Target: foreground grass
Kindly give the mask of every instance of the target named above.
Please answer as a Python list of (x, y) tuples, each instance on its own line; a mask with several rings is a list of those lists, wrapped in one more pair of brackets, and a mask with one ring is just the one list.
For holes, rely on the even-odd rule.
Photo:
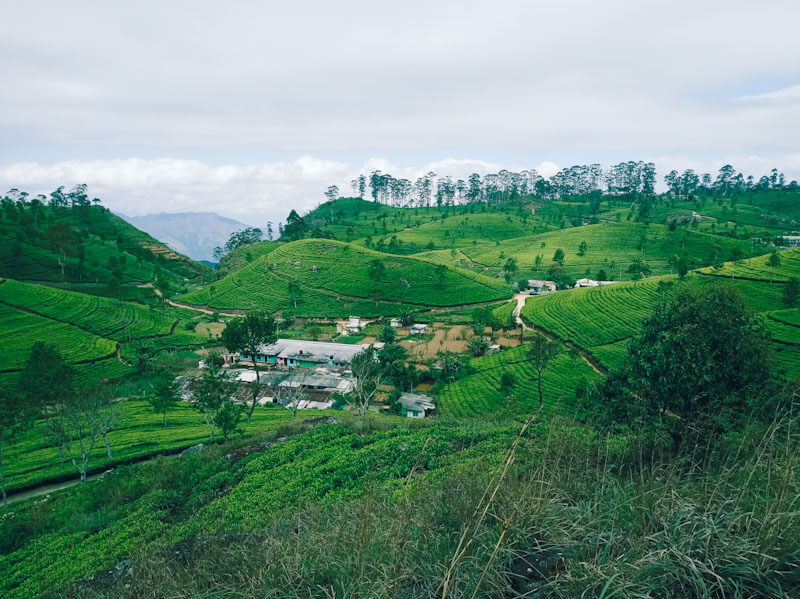
[[(209, 429), (199, 412), (188, 403), (181, 402), (167, 414), (167, 426), (162, 425), (162, 415), (154, 413), (149, 403), (141, 400), (122, 400), (117, 427), (108, 435), (113, 457), (108, 459), (102, 440), (98, 439), (89, 462), (92, 471), (101, 472), (116, 464), (124, 463), (165, 452), (172, 452), (209, 440)], [(65, 478), (78, 476), (78, 472), (68, 458), (61, 462), (58, 449), (48, 438), (45, 431), (45, 421), (41, 420), (18, 441), (4, 450), (7, 487), (11, 491)], [(242, 420), (240, 426), (243, 436), (250, 436), (271, 431), (291, 421), (291, 415), (287, 410), (276, 407), (258, 408), (249, 424)], [(306, 410), (299, 412), (299, 418), (324, 415), (330, 411)]]
[[(64, 588), (60, 596), (95, 597), (510, 597), (795, 597), (800, 590), (800, 462), (796, 422), (784, 421), (770, 427), (754, 428), (690, 454), (670, 455), (644, 449), (636, 435), (601, 438), (583, 428), (554, 422), (535, 424), (519, 435), (519, 425), (499, 426), (471, 423), (452, 425), (414, 423), (384, 430), (337, 425), (321, 427), (255, 453), (239, 445), (196, 456), (154, 463), (117, 471), (114, 475), (45, 502), (39, 502), (3, 521), (1, 568), (4, 596), (20, 597)], [(119, 574), (99, 574), (94, 581), (67, 585), (100, 568), (110, 568)]]

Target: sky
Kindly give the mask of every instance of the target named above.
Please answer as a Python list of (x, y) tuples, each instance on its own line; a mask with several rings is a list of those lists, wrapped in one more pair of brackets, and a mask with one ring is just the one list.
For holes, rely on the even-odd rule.
[(154, 212), (211, 211), (257, 226), (284, 219), (290, 209), (307, 210), (321, 202), (327, 185), (337, 184), (346, 192), (354, 175), (376, 169), (411, 178), (431, 170), (456, 176), (536, 167), (545, 176), (572, 164), (649, 160), (656, 163), (661, 177), (673, 168), (713, 172), (726, 162), (757, 178), (774, 167), (800, 180), (800, 4), (796, 0), (610, 1), (421, 2), (339, 1), (274, 2), (138, 1), (0, 1), (0, 187), (17, 187), (33, 194), (82, 183), (110, 209), (134, 216)]

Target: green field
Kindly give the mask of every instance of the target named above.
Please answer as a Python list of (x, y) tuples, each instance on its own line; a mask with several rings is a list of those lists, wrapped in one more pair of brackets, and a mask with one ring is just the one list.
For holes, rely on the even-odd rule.
[[(476, 426), (469, 430), (439, 425), (422, 428), (401, 427), (364, 434), (339, 425), (315, 428), (264, 451), (243, 452), (232, 462), (214, 453), (213, 458), (193, 457), (144, 464), (133, 470), (123, 468), (85, 486), (71, 488), (40, 507), (36, 503), (24, 506), (16, 518), (29, 518), (38, 513), (40, 523), (35, 530), (14, 528), (19, 520), (4, 522), (4, 533), (17, 535), (0, 556), (0, 594), (10, 599), (39, 595), (111, 566), (135, 552), (148, 551), (185, 538), (214, 531), (255, 531), (307, 504), (330, 505), (356, 497), (378, 484), (399, 490), (414, 468), (427, 475), (480, 460), (482, 464), (497, 464), (516, 434), (516, 427)], [(263, 433), (286, 421), (286, 410), (271, 410), (283, 417), (259, 425)], [(200, 438), (200, 428), (193, 439), (190, 434), (174, 443), (190, 443)]]
[[(89, 206), (84, 213), (76, 209), (26, 205), (17, 209), (0, 211), (0, 276), (24, 280), (47, 282), (95, 283), (102, 291), (115, 268), (120, 270), (123, 284), (153, 281), (157, 269), (176, 290), (190, 283), (198, 283), (212, 272), (208, 267), (176, 253), (160, 242), (100, 206)], [(75, 238), (68, 245), (63, 276), (57, 248), (50, 243), (47, 230), (56, 225), (66, 225)]]
[[(513, 416), (520, 416), (538, 410), (538, 395), (536, 373), (527, 356), (528, 347), (523, 345), (516, 348), (507, 349), (495, 354), (472, 359), (470, 364), (478, 371), (444, 386), (436, 396), (437, 412), (444, 417), (471, 417), (497, 413)], [(582, 378), (590, 382), (601, 377), (581, 357), (571, 357), (565, 353), (554, 360), (543, 373), (542, 383), (544, 399), (543, 410), (547, 413), (559, 413), (572, 416), (574, 412), (575, 389)], [(501, 384), (501, 377), (506, 371), (513, 375), (515, 383), (507, 395)]]
[[(108, 458), (102, 440), (98, 441), (91, 455), (90, 470), (101, 472), (112, 466), (164, 452), (170, 452), (208, 441), (209, 429), (196, 409), (186, 402), (179, 402), (174, 409), (167, 413), (167, 426), (163, 427), (161, 414), (156, 414), (148, 402), (141, 400), (120, 400), (119, 426), (109, 434), (109, 442), (112, 448), (112, 459)], [(9, 490), (33, 486), (60, 479), (77, 477), (77, 471), (69, 461), (60, 462), (58, 449), (49, 442), (44, 430), (44, 421), (39, 421), (22, 438), (7, 449), (6, 462), (6, 480)], [(291, 421), (291, 415), (286, 409), (271, 407), (257, 409), (250, 423), (242, 422), (241, 427), (245, 435), (261, 434)], [(299, 411), (298, 417), (325, 415), (325, 411)]]
[[(793, 311), (782, 310), (782, 285), (765, 281), (737, 280), (693, 274), (681, 283), (676, 276), (667, 275), (633, 282), (627, 282), (598, 287), (569, 290), (528, 299), (521, 313), (527, 322), (574, 343), (590, 352), (608, 368), (618, 367), (624, 358), (626, 341), (639, 332), (640, 322), (666, 294), (673, 293), (682, 285), (701, 285), (726, 284), (735, 286), (753, 310), (769, 316), (776, 310), (777, 318), (793, 318)], [(775, 321), (770, 328), (776, 341), (773, 345), (777, 357), (789, 376), (800, 374), (800, 345), (795, 345), (796, 338), (788, 326)], [(787, 269), (792, 269), (791, 262), (787, 260)]]
[(21, 369), (35, 341), (46, 341), (56, 346), (68, 362), (79, 365), (79, 371), (88, 375), (94, 380), (105, 378), (116, 378), (131, 371), (116, 355), (118, 345), (136, 341), (149, 340), (159, 347), (190, 346), (207, 342), (207, 336), (185, 330), (180, 325), (196, 315), (191, 311), (172, 308), (154, 309), (138, 304), (41, 285), (5, 279), (0, 281), (0, 357), (3, 363), (2, 371), (8, 374)]
[[(499, 270), (507, 258), (514, 257), (520, 270), (518, 278), (531, 275), (544, 279), (556, 249), (560, 248), (565, 252), (564, 269), (575, 278), (580, 278), (588, 273), (593, 279), (602, 268), (612, 280), (630, 280), (632, 275), (625, 270), (633, 260), (643, 259), (654, 275), (675, 272), (668, 262), (670, 257), (686, 254), (692, 267), (709, 264), (716, 245), (722, 259), (729, 257), (734, 247), (739, 247), (745, 254), (750, 248), (749, 242), (695, 232), (687, 229), (671, 231), (663, 225), (626, 222), (622, 223), (603, 223), (570, 228), (538, 235), (506, 240), (500, 245), (485, 243), (461, 250), (476, 265), (492, 267), (491, 273)], [(586, 242), (587, 248), (583, 256), (578, 255), (581, 242)], [(541, 267), (534, 266), (538, 255), (541, 261)]]
[[(281, 245), (264, 257), (231, 275), (205, 288), (190, 293), (180, 298), (183, 302), (210, 306), (219, 309), (259, 309), (269, 311), (292, 309), (299, 315), (330, 316), (398, 314), (403, 303), (415, 306), (445, 306), (497, 300), (510, 295), (510, 289), (502, 282), (461, 269), (447, 268), (437, 271), (430, 262), (414, 258), (388, 255), (345, 243), (329, 240), (303, 240)], [(369, 275), (370, 263), (380, 261), (386, 269), (380, 281), (372, 280)], [(297, 298), (297, 307), (289, 294), (289, 281), (297, 281), (302, 287), (302, 292)]]

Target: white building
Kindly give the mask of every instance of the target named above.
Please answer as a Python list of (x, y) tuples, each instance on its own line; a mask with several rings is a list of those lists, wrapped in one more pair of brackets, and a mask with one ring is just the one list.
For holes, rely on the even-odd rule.
[(528, 287), (530, 295), (539, 295), (554, 292), (557, 290), (557, 285), (554, 281), (538, 280), (528, 280)]
[(410, 326), (410, 332), (412, 335), (423, 334), (427, 333), (428, 325), (422, 323), (418, 323)]

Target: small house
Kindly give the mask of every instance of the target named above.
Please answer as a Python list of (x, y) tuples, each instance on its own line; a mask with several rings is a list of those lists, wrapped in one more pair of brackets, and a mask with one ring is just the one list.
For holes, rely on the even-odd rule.
[(361, 332), (366, 325), (366, 323), (362, 323), (360, 317), (354, 316), (350, 316), (347, 323), (346, 328), (347, 333), (352, 334), (356, 334)]
[(529, 295), (541, 295), (557, 291), (557, 285), (554, 281), (538, 280), (528, 280)]
[(402, 325), (401, 320), (397, 318), (392, 318), (389, 323), (391, 327), (396, 328), (400, 328)]
[(435, 409), (435, 405), (432, 398), (425, 395), (410, 393), (402, 393), (398, 399), (398, 402), (400, 406), (401, 414), (409, 418), (424, 418), (432, 413)]
[(423, 323), (418, 323), (410, 326), (410, 334), (415, 335), (426, 334), (428, 329), (428, 325)]

